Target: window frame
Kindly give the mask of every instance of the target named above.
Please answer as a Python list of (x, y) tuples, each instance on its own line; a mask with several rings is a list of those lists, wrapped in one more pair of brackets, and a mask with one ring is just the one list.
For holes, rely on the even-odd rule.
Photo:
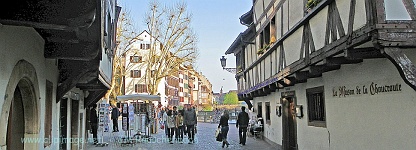
[[(131, 70), (130, 74), (131, 72), (131, 78), (141, 78), (141, 70)], [(137, 71), (137, 76), (136, 74)]]
[(271, 109), (270, 102), (265, 102), (265, 111), (266, 115), (265, 113), (265, 119), (267, 124), (271, 124)]
[[(307, 107), (308, 126), (322, 127), (326, 128), (326, 120), (327, 122), (326, 114), (325, 99), (324, 86), (321, 86), (317, 87), (306, 89)], [(321, 99), (316, 100), (312, 100), (312, 96), (316, 95), (317, 94), (321, 94), (317, 96), (321, 96)], [(322, 115), (321, 119), (317, 119), (317, 117), (315, 116), (311, 116), (316, 114), (318, 113), (322, 113), (317, 115)], [(319, 109), (320, 112), (316, 112), (317, 109)], [(316, 103), (319, 103), (317, 107)], [(319, 101), (320, 102), (315, 102), (315, 101)]]

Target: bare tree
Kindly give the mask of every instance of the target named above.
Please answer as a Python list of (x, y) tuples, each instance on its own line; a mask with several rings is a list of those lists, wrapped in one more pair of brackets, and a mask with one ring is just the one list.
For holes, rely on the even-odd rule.
[(149, 33), (152, 37), (150, 42), (151, 44), (150, 50), (147, 56), (145, 79), (149, 94), (157, 94), (157, 89), (158, 85), (162, 79), (170, 75), (178, 73), (181, 70), (179, 66), (193, 66), (198, 56), (198, 50), (196, 45), (197, 41), (196, 35), (190, 26), (191, 20), (191, 15), (186, 12), (186, 3), (178, 3), (172, 7), (161, 7), (157, 1), (152, 1), (149, 6), (149, 11), (146, 15), (145, 22), (147, 25)]
[(122, 95), (124, 94), (123, 90), (124, 76), (126, 75), (126, 71), (130, 65), (125, 63), (125, 54), (130, 51), (134, 51), (133, 47), (134, 43), (138, 40), (139, 33), (135, 32), (133, 21), (130, 16), (129, 11), (125, 11), (121, 13), (117, 23), (116, 36), (116, 41), (117, 43), (114, 54), (113, 59), (111, 86), (107, 92), (105, 98), (110, 100), (111, 103), (115, 103), (116, 96)]

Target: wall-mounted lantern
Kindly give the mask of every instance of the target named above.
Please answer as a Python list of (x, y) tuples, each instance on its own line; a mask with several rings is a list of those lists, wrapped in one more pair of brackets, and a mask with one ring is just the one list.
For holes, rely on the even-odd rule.
[(224, 70), (229, 71), (227, 72), (234, 73), (235, 75), (236, 71), (236, 68), (226, 68), (226, 60), (225, 56), (222, 56), (222, 58), (220, 58), (221, 65), (223, 69)]
[(297, 105), (296, 108), (296, 117), (302, 118), (303, 116), (303, 106), (301, 105)]
[(276, 108), (276, 114), (279, 118), (282, 114), (282, 110), (280, 109), (282, 109), (281, 105), (277, 105)]

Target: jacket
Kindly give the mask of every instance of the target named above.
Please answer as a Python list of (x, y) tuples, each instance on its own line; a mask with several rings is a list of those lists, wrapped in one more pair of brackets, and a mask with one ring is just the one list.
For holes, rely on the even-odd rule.
[(118, 108), (116, 107), (115, 106), (112, 110), (111, 115), (111, 119), (114, 119), (112, 120), (117, 119), (118, 119), (119, 115), (120, 117), (120, 112)]
[(248, 113), (247, 113), (243, 111), (238, 114), (237, 122), (236, 126), (237, 125), (241, 127), (248, 127), (249, 122), (249, 118)]
[(171, 116), (168, 116), (167, 119), (167, 126), (168, 128), (172, 128), (176, 127), (175, 122), (175, 118), (172, 114)]
[(90, 114), (90, 123), (98, 123), (98, 118), (96, 109), (91, 109)]
[(197, 124), (197, 121), (196, 114), (195, 110), (191, 109), (188, 109), (184, 111), (184, 124), (187, 125), (193, 125)]

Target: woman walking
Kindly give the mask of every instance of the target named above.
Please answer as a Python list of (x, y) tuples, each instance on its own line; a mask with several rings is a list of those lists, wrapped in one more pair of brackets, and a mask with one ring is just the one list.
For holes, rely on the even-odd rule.
[(173, 111), (171, 110), (169, 110), (167, 114), (167, 125), (168, 135), (169, 143), (172, 144), (173, 144), (172, 140), (174, 132), (176, 131), (174, 131), (175, 127), (175, 119), (173, 115)]
[(224, 110), (224, 112), (220, 119), (220, 124), (219, 122), (218, 128), (222, 127), (221, 128), (222, 142), (222, 147), (223, 149), (225, 145), (228, 147), (230, 145), (227, 140), (227, 136), (229, 129), (228, 121), (229, 119), (229, 114), (228, 110)]
[(176, 140), (181, 144), (183, 143), (184, 127), (184, 121), (183, 114), (183, 110), (179, 110), (178, 115), (176, 117), (176, 123), (177, 131), (178, 131), (175, 136), (175, 140)]

